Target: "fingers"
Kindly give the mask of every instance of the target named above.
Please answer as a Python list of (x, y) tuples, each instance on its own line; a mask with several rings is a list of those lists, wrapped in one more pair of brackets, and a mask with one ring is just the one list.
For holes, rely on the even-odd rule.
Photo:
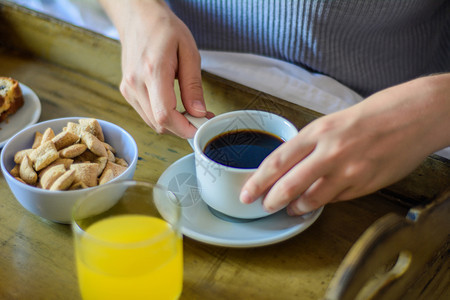
[(341, 193), (348, 189), (347, 184), (336, 178), (322, 177), (317, 180), (298, 198), (289, 203), (287, 207), (287, 213), (292, 216), (297, 215), (301, 215), (315, 210), (323, 206), (328, 203), (336, 201)]
[(145, 99), (145, 95), (148, 95), (145, 88), (145, 92), (141, 93), (141, 96), (137, 96), (137, 92), (133, 89), (129, 88), (127, 81), (123, 79), (120, 85), (120, 90), (122, 94), (125, 98), (140, 116), (146, 123), (148, 125), (153, 129), (155, 129), (153, 125), (154, 121), (155, 120), (149, 118), (145, 112), (149, 109), (148, 108), (144, 109), (142, 107), (137, 99), (143, 99), (144, 96), (144, 98), (143, 103), (147, 102), (149, 103), (150, 102)]
[(146, 83), (148, 90), (148, 96), (150, 105), (150, 109), (148, 112), (152, 114), (154, 118), (154, 122), (155, 130), (159, 133), (166, 133), (167, 131), (184, 138), (190, 138), (195, 134), (196, 129), (181, 113), (176, 110), (176, 105), (177, 101), (173, 85), (175, 74), (170, 70), (162, 69), (149, 80)]
[(316, 139), (312, 137), (311, 131), (300, 131), (298, 135), (278, 148), (265, 159), (253, 176), (248, 179), (241, 192), (241, 202), (246, 203), (251, 203), (266, 192), (263, 202), (264, 209), (269, 212), (275, 212), (286, 206), (289, 214), (294, 215), (300, 215), (314, 210), (332, 201), (340, 200), (340, 194), (345, 193), (351, 186), (351, 177), (349, 181), (338, 172), (333, 172), (336, 164), (340, 163), (336, 156), (329, 153), (329, 146), (319, 146)]
[[(177, 101), (173, 85), (175, 78), (175, 70), (159, 63), (159, 59), (154, 65), (142, 66), (145, 71), (139, 71), (143, 76), (144, 81), (140, 82), (136, 82), (132, 76), (126, 77), (122, 80), (121, 87), (121, 91), (124, 96), (147, 124), (160, 134), (167, 133), (172, 133), (184, 138), (190, 138), (195, 134), (196, 129), (181, 113), (176, 110)], [(190, 111), (194, 106), (194, 113), (199, 116), (199, 109), (195, 110), (197, 102), (201, 102), (199, 106), (204, 107), (201, 85), (191, 84), (184, 84), (189, 87), (194, 86), (200, 89), (189, 94), (190, 89), (183, 86), (184, 91), (183, 93), (188, 95), (191, 101), (185, 101), (190, 104)], [(201, 75), (199, 70), (198, 77), (188, 75), (195, 81), (201, 82)], [(197, 98), (197, 94), (201, 96), (201, 100), (191, 100)], [(205, 109), (203, 109), (203, 116), (207, 114)], [(180, 84), (185, 81), (180, 80)]]
[[(312, 152), (314, 148), (314, 144), (306, 139), (305, 140), (300, 132), (295, 138), (283, 144), (268, 156), (261, 164), (258, 169), (246, 182), (242, 189), (240, 197), (241, 201), (246, 204), (251, 203), (264, 193), (278, 180), (293, 167), (297, 163)], [(267, 209), (273, 209), (270, 200), (269, 203), (265, 203)]]
[[(327, 173), (329, 166), (317, 159), (317, 155), (314, 152), (298, 163), (276, 182), (264, 198), (263, 204), (266, 211), (270, 212), (274, 212), (279, 210), (303, 194), (318, 180), (325, 174)], [(318, 199), (310, 196), (308, 206), (321, 206)], [(313, 209), (308, 208), (308, 212)]]

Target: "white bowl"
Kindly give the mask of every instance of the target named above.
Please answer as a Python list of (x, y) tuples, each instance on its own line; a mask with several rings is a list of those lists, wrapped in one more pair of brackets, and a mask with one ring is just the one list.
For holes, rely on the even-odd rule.
[[(23, 207), (34, 214), (49, 220), (60, 223), (69, 224), (71, 221), (71, 213), (73, 205), (77, 199), (81, 197), (86, 193), (96, 188), (94, 187), (78, 190), (64, 191), (50, 191), (28, 185), (21, 182), (14, 178), (9, 172), (15, 165), (14, 160), (15, 152), (25, 149), (31, 148), (36, 130), (42, 133), (49, 127), (52, 128), (56, 134), (60, 133), (67, 124), (67, 122), (76, 122), (83, 117), (71, 117), (46, 121), (35, 124), (22, 130), (9, 139), (3, 148), (0, 158), (2, 172), (13, 194)], [(138, 158), (138, 151), (136, 143), (131, 135), (126, 131), (120, 127), (112, 123), (97, 119), (102, 128), (106, 142), (112, 146), (116, 151), (116, 156), (124, 159), (128, 162), (129, 166), (122, 174), (110, 182), (129, 179), (133, 178)]]

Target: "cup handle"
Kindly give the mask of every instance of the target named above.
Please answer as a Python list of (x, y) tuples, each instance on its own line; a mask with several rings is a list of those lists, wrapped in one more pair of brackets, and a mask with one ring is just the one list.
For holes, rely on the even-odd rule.
[[(206, 122), (209, 120), (205, 117), (199, 117), (201, 118), (195, 117), (186, 112), (184, 115), (188, 120), (194, 127), (198, 128)], [(193, 138), (189, 139), (187, 139), (188, 142), (193, 150), (194, 150)]]

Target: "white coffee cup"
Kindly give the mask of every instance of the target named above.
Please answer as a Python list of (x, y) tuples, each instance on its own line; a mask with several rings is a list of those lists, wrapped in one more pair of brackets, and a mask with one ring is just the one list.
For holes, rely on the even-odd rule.
[(197, 182), (202, 199), (212, 208), (221, 213), (235, 218), (248, 219), (253, 219), (263, 217), (270, 214), (263, 209), (262, 202), (262, 197), (251, 204), (244, 204), (240, 202), (239, 196), (242, 188), (247, 179), (256, 171), (256, 168), (252, 169), (248, 169), (225, 166), (211, 159), (205, 155), (204, 150), (205, 146), (214, 138), (223, 133), (235, 130), (244, 129), (253, 129), (268, 132), (286, 141), (296, 136), (298, 131), (294, 125), (284, 118), (275, 114), (267, 112), (254, 110), (242, 110), (221, 114), (210, 119), (202, 118), (195, 118), (189, 115), (185, 115), (191, 123), (198, 128), (193, 140), (189, 140), (194, 151)]

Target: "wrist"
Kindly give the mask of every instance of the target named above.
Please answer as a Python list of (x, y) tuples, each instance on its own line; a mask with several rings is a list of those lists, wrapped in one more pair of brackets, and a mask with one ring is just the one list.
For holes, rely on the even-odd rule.
[(155, 20), (168, 13), (172, 13), (170, 7), (162, 0), (121, 0), (117, 1), (107, 0), (99, 0), (100, 3), (108, 16), (116, 28), (119, 34), (121, 40), (126, 36), (128, 31), (134, 31), (133, 26), (133, 24), (137, 24), (134, 27), (139, 26), (139, 20), (145, 20), (146, 23)]

